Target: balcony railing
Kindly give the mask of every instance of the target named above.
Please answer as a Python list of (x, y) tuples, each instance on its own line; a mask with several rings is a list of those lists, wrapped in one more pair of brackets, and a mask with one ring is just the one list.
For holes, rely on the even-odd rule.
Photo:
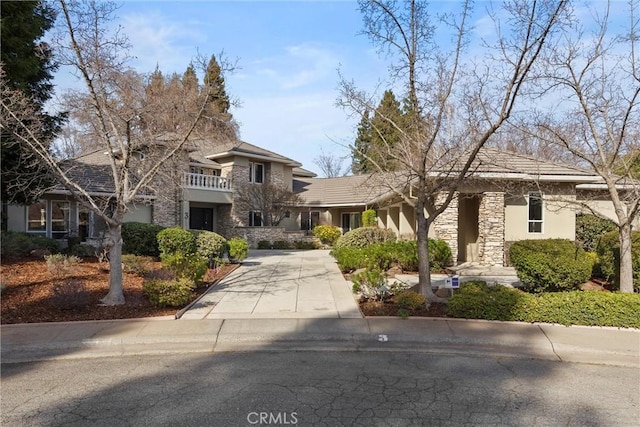
[(191, 173), (184, 173), (184, 184), (186, 188), (222, 191), (232, 191), (231, 183), (231, 179), (229, 178), (211, 175)]

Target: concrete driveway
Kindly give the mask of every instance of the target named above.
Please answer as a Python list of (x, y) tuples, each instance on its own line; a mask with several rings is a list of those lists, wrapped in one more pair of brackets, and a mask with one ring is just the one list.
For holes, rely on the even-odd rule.
[(351, 283), (344, 279), (328, 250), (252, 250), (243, 264), (204, 295), (200, 300), (184, 313), (182, 319), (278, 318), (362, 318), (351, 289)]

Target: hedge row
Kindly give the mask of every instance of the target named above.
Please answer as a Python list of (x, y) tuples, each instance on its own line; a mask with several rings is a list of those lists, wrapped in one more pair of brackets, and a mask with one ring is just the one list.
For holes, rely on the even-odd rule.
[(640, 295), (602, 292), (584, 292), (580, 291), (534, 294), (529, 294), (516, 289), (499, 286), (489, 286), (484, 282), (464, 282), (450, 299), (447, 308), (447, 315), (451, 317), (475, 319), (552, 323), (568, 325), (606, 326), (636, 328), (640, 328)]
[[(620, 247), (618, 230), (601, 235), (597, 248), (598, 262), (596, 273), (604, 279), (618, 283), (619, 277)], [(633, 280), (634, 287), (636, 291), (640, 290), (640, 231), (634, 231), (632, 234), (632, 258)]]
[[(417, 241), (388, 241), (380, 243), (374, 243), (362, 248), (358, 247), (338, 247), (333, 249), (331, 254), (336, 260), (341, 271), (348, 273), (360, 268), (375, 268), (383, 270), (387, 270), (396, 265), (404, 271), (418, 271)], [(432, 271), (440, 270), (452, 262), (452, 251), (446, 242), (442, 240), (428, 239), (430, 267)]]

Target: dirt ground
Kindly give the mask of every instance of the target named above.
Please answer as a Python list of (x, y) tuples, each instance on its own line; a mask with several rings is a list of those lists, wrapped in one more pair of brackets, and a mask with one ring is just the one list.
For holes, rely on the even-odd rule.
[[(27, 258), (15, 260), (2, 260), (0, 275), (3, 290), (1, 296), (1, 324), (119, 319), (168, 316), (174, 316), (181, 308), (158, 308), (153, 306), (143, 292), (143, 278), (133, 273), (123, 273), (123, 285), (126, 304), (117, 306), (102, 306), (99, 300), (108, 293), (108, 281), (109, 277), (108, 264), (99, 262), (94, 258), (84, 258), (81, 263), (74, 266), (62, 277), (55, 277), (48, 271), (45, 261), (41, 258)], [(195, 289), (194, 299), (206, 291), (213, 283), (233, 270), (237, 265), (227, 265), (216, 274), (211, 271), (207, 276), (207, 282)], [(70, 281), (79, 292), (55, 292), (56, 286)], [(152, 270), (160, 270), (161, 262), (152, 262), (147, 265)]]

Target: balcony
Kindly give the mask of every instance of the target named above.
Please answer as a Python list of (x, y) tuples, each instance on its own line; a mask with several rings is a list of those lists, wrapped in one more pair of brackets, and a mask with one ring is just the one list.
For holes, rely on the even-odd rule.
[(184, 173), (184, 187), (190, 189), (207, 190), (231, 192), (232, 190), (231, 183), (231, 179), (229, 178), (211, 175), (192, 173)]

